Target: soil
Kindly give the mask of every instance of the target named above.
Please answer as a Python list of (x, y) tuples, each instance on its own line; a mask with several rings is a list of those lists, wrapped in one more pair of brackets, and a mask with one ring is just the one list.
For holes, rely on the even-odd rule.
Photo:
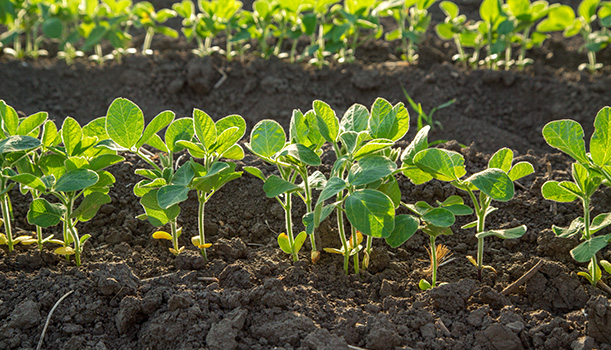
[[(309, 110), (314, 99), (326, 100), (340, 115), (353, 103), (370, 105), (378, 95), (394, 103), (405, 102), (401, 86), (427, 110), (455, 97), (457, 103), (434, 114), (444, 127), (433, 132), (431, 139), (453, 140), (440, 145), (464, 154), (469, 172), (483, 169), (491, 153), (504, 146), (514, 150), (518, 159), (532, 162), (537, 173), (522, 180), (513, 201), (498, 203), (499, 210), (490, 217), (487, 226), (503, 228), (526, 224), (529, 230), (520, 240), (487, 239), (485, 259), (497, 272), (486, 272), (481, 282), (465, 256), (477, 254), (473, 230), (458, 229), (471, 218), (458, 220), (454, 235), (438, 239), (452, 250), (454, 260), (440, 268), (439, 279), (449, 283), (424, 293), (416, 286), (427, 266), (424, 234), (418, 233), (397, 250), (377, 240), (370, 268), (359, 276), (343, 274), (341, 255), (323, 254), (317, 264), (309, 262), (306, 248), (296, 264), (276, 247), (276, 232), (283, 232), (283, 213), (277, 202), (265, 197), (259, 180), (247, 174), (220, 190), (206, 207), (206, 233), (213, 244), (206, 264), (187, 240), (196, 230), (197, 201), (194, 197), (183, 203), (179, 223), (187, 233), (180, 238), (187, 251), (175, 258), (168, 250), (168, 244), (150, 238), (155, 228), (135, 217), (143, 212), (131, 188), (138, 180), (133, 170), (146, 165), (134, 157), (110, 169), (117, 181), (111, 192), (112, 203), (104, 206), (92, 221), (80, 224), (80, 232), (92, 233), (80, 269), (53, 254), (49, 247), (40, 252), (33, 247), (19, 246), (14, 253), (0, 252), (0, 349), (35, 349), (50, 311), (64, 294), (71, 292), (57, 307), (47, 327), (42, 349), (343, 349), (347, 348), (382, 349), (611, 349), (611, 303), (608, 296), (575, 274), (586, 267), (573, 261), (568, 252), (578, 241), (556, 239), (550, 229), (552, 224), (567, 225), (582, 211), (577, 203), (554, 205), (540, 197), (540, 187), (548, 179), (567, 179), (571, 160), (545, 145), (540, 130), (549, 121), (568, 117), (581, 122), (589, 136), (597, 110), (611, 103), (611, 60), (608, 53), (598, 58), (608, 66), (596, 76), (576, 71), (577, 65), (586, 58), (573, 44), (555, 37), (533, 53), (537, 63), (523, 71), (470, 70), (451, 63), (452, 49), (431, 35), (422, 51), (420, 64), (409, 66), (393, 58), (394, 46), (373, 42), (360, 49), (356, 63), (319, 69), (276, 59), (266, 61), (251, 56), (230, 63), (220, 57), (198, 58), (189, 53), (188, 43), (156, 39), (153, 47), (158, 53), (152, 57), (128, 56), (122, 62), (96, 66), (82, 60), (69, 67), (53, 58), (19, 62), (0, 56), (0, 97), (24, 114), (45, 110), (58, 122), (68, 115), (84, 122), (103, 115), (114, 97), (127, 97), (139, 105), (149, 120), (162, 110), (171, 109), (181, 118), (197, 106), (217, 119), (230, 114), (243, 114), (250, 129), (259, 119), (272, 118), (287, 126), (293, 109)], [(441, 200), (458, 192), (446, 183), (433, 182), (417, 187), (401, 176), (402, 199), (406, 202)], [(13, 195), (16, 228), (31, 230), (25, 219), (29, 201), (16, 191)], [(505, 297), (500, 292), (542, 259), (543, 267), (517, 291)], [(340, 246), (333, 217), (320, 227), (324, 247)], [(594, 196), (594, 214), (611, 211), (607, 187)], [(237, 166), (260, 166), (269, 174), (274, 170), (249, 154)], [(412, 128), (400, 146), (405, 147), (415, 134), (416, 117), (412, 112)], [(329, 173), (333, 159), (328, 154), (319, 170)], [(293, 216), (298, 230), (304, 208), (297, 207)], [(605, 249), (600, 257), (611, 260), (611, 253)], [(222, 73), (228, 76), (220, 85)]]

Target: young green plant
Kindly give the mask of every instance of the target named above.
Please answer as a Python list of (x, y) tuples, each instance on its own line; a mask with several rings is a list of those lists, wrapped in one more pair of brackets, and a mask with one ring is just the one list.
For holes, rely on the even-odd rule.
[[(427, 173), (430, 177), (443, 181), (449, 182), (458, 189), (467, 192), (472, 201), (477, 220), (462, 227), (467, 228), (476, 227), (476, 237), (478, 242), (477, 251), (477, 257), (467, 256), (468, 260), (476, 266), (478, 271), (478, 279), (482, 279), (482, 269), (489, 269), (495, 271), (493, 267), (483, 264), (484, 244), (484, 238), (492, 236), (504, 239), (512, 239), (521, 237), (526, 231), (525, 225), (507, 229), (486, 230), (485, 223), (487, 216), (498, 209), (491, 205), (493, 200), (505, 202), (513, 198), (515, 191), (513, 182), (534, 172), (533, 166), (527, 162), (520, 162), (512, 166), (513, 160), (513, 152), (506, 148), (500, 149), (490, 158), (487, 169), (478, 172), (465, 179), (466, 171), (462, 155), (456, 152), (443, 149), (432, 148), (423, 150), (414, 155), (413, 162), (421, 171)], [(479, 197), (474, 193), (479, 190)]]
[[(409, 95), (404, 87), (402, 85), (402, 91), (408, 102), (414, 111), (418, 114), (417, 125), (418, 130), (421, 130), (425, 125), (429, 125), (433, 130), (436, 126), (443, 130), (441, 122), (434, 120), (433, 116), (436, 111), (450, 106), (456, 102), (456, 99), (452, 99), (442, 104), (432, 108), (428, 114), (424, 112), (421, 103), (416, 103)], [(441, 143), (446, 141), (441, 141)]]

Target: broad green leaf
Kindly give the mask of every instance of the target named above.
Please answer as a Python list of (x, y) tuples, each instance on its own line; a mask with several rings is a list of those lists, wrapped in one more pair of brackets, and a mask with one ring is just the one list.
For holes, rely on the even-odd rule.
[(94, 185), (98, 181), (99, 177), (97, 173), (91, 170), (87, 169), (78, 169), (76, 170), (72, 170), (65, 173), (58, 179), (54, 186), (54, 191), (61, 192), (71, 192), (81, 190)]
[(313, 110), (309, 110), (311, 111), (306, 112), (305, 116), (308, 127), (308, 139), (317, 149), (321, 147), (326, 141), (321, 134), (318, 128), (318, 120), (316, 114)]
[(10, 136), (4, 139), (0, 140), (0, 155), (4, 155), (9, 153), (25, 151), (33, 150), (41, 145), (41, 142), (37, 139), (30, 136), (14, 135), (15, 136)]
[(433, 208), (425, 213), (422, 217), (422, 220), (435, 226), (442, 227), (449, 227), (454, 224), (455, 220), (455, 216), (451, 211), (444, 208)]
[(552, 224), (552, 230), (557, 237), (562, 238), (569, 238), (578, 234), (581, 233), (585, 226), (583, 217), (578, 217), (572, 221), (569, 227), (559, 227)]
[(595, 256), (597, 252), (606, 247), (611, 239), (611, 234), (607, 234), (609, 235), (593, 237), (580, 244), (576, 247), (570, 251), (571, 255), (576, 261), (581, 262), (586, 262), (591, 260)]
[(316, 116), (317, 122), (318, 130), (324, 139), (329, 142), (332, 143), (336, 142), (338, 137), (339, 131), (339, 122), (337, 117), (335, 113), (329, 105), (322, 101), (317, 100), (313, 102), (313, 108)]
[(299, 251), (303, 245), (307, 237), (307, 235), (305, 231), (301, 231), (295, 238), (293, 249), (295, 253), (299, 252)]
[(418, 132), (411, 143), (405, 149), (401, 156), (401, 161), (409, 165), (414, 165), (413, 160), (415, 155), (419, 152), (428, 148), (428, 133), (431, 127), (428, 124), (418, 131)]
[(14, 108), (6, 104), (4, 100), (0, 100), (0, 119), (2, 123), (2, 129), (8, 136), (15, 135), (18, 128), (19, 118), (17, 113)]
[(594, 17), (596, 13), (596, 11), (600, 2), (600, 0), (582, 0), (578, 7), (578, 12), (580, 16), (586, 23), (590, 23)]
[(156, 116), (145, 128), (144, 132), (134, 147), (137, 149), (148, 143), (151, 138), (161, 130), (167, 126), (173, 121), (175, 117), (175, 113), (171, 111), (163, 111)]
[(399, 207), (401, 200), (401, 193), (399, 185), (396, 179), (394, 177), (388, 182), (386, 182), (379, 186), (377, 189), (388, 196), (394, 202), (395, 208)]
[(42, 139), (41, 138), (42, 144), (46, 147), (50, 147), (58, 145), (61, 141), (61, 136), (58, 131), (56, 125), (53, 121), (46, 121), (44, 125)]
[(48, 112), (39, 112), (29, 116), (20, 123), (16, 132), (17, 135), (28, 135), (40, 127), (44, 123), (48, 116)]
[(211, 117), (203, 111), (196, 108), (193, 111), (193, 123), (195, 134), (200, 142), (206, 149), (210, 149), (215, 143), (217, 138), (217, 132), (215, 124)]
[(545, 139), (549, 145), (564, 152), (578, 161), (584, 164), (588, 162), (586, 155), (583, 129), (580, 124), (572, 120), (565, 119), (550, 122), (544, 126), (542, 133)]
[(383, 139), (375, 139), (368, 142), (354, 152), (353, 157), (354, 159), (358, 160), (358, 159), (377, 152), (388, 148), (393, 146), (394, 144), (393, 140)]
[(172, 178), (171, 184), (175, 185), (188, 186), (194, 176), (194, 172), (191, 163), (187, 162), (180, 167), (175, 173)]
[(306, 118), (300, 110), (296, 109), (293, 112), (290, 122), (289, 129), (289, 141), (292, 143), (300, 143), (310, 146), (310, 143), (308, 138), (309, 130)]
[(394, 229), (394, 216), (395, 218), (394, 205), (391, 199), (380, 191), (369, 189), (363, 189), (354, 192), (348, 196), (345, 202), (346, 215), (351, 224), (359, 231), (366, 235), (381, 238), (385, 238), (391, 235)]
[(286, 141), (286, 135), (282, 127), (276, 121), (270, 120), (262, 120), (253, 127), (250, 138), (250, 147), (257, 156), (265, 158), (270, 158), (273, 156), (283, 148)]
[(106, 129), (109, 136), (113, 141), (122, 147), (129, 149), (135, 146), (143, 134), (144, 128), (144, 116), (140, 108), (130, 100), (123, 98), (117, 98), (112, 103), (107, 111), (106, 124)]
[(534, 168), (531, 163), (527, 162), (520, 162), (516, 164), (515, 164), (508, 173), (509, 178), (513, 181), (519, 180), (520, 179), (533, 173), (534, 173)]
[(394, 228), (390, 235), (385, 238), (387, 244), (393, 248), (396, 248), (400, 246), (405, 242), (418, 230), (419, 226), (419, 221), (416, 217), (409, 215), (403, 214), (395, 216), (395, 221)]
[(370, 115), (368, 110), (365, 106), (358, 104), (354, 104), (346, 111), (341, 120), (340, 125), (344, 130), (356, 132), (367, 131), (368, 123)]
[(598, 215), (593, 219), (591, 224), (590, 229), (591, 234), (593, 234), (610, 225), (611, 225), (611, 213), (604, 213)]
[(466, 205), (462, 204), (455, 204), (451, 205), (445, 206), (443, 208), (448, 210), (454, 214), (455, 216), (459, 216), (470, 215), (474, 212), (472, 208)]
[(286, 147), (280, 154), (282, 156), (290, 156), (301, 162), (311, 166), (319, 166), (321, 163), (320, 157), (313, 151), (307, 147), (302, 144), (296, 143), (298, 144), (292, 144)]
[(403, 171), (403, 173), (413, 184), (418, 185), (423, 184), (433, 179), (433, 178), (429, 173), (425, 172), (418, 168), (417, 169), (415, 166), (410, 168)]
[(611, 160), (611, 107), (608, 106), (601, 109), (597, 115), (594, 124), (595, 130), (591, 138), (590, 145), (590, 150), (592, 159), (595, 164), (601, 166), (608, 165)]
[(506, 148), (502, 148), (495, 153), (490, 159), (488, 164), (488, 168), (497, 168), (502, 170), (507, 173), (511, 170), (513, 159), (513, 153), (510, 149)]
[(577, 199), (578, 196), (564, 188), (560, 186), (560, 183), (556, 181), (548, 181), (542, 186), (541, 190), (542, 194), (545, 199), (552, 200), (558, 202), (571, 202)]
[(160, 208), (165, 210), (176, 204), (180, 203), (186, 200), (188, 197), (189, 188), (184, 185), (179, 185), (171, 184), (163, 186), (158, 190), (157, 195), (157, 201)]
[(349, 172), (347, 180), (353, 186), (358, 186), (368, 184), (385, 177), (393, 173), (397, 166), (391, 159), (383, 156), (368, 156), (360, 159), (357, 163), (353, 165)]
[(27, 219), (30, 224), (39, 226), (44, 228), (57, 225), (60, 221), (66, 209), (61, 204), (49, 203), (46, 199), (42, 198), (34, 199), (30, 204), (30, 208), (27, 215)]
[(252, 175), (260, 179), (265, 182), (266, 180), (266, 179), (261, 170), (257, 168), (248, 166), (245, 166), (244, 168), (243, 166), (243, 170)]
[(68, 117), (64, 120), (61, 131), (62, 140), (65, 147), (66, 151), (69, 156), (75, 155), (75, 151), (78, 147), (82, 139), (82, 130), (78, 122), (74, 118)]
[(40, 178), (32, 174), (26, 173), (11, 176), (11, 180), (15, 181), (32, 189), (42, 192), (46, 192), (46, 187)]
[(67, 171), (79, 169), (87, 169), (89, 164), (89, 163), (85, 157), (79, 157), (75, 156), (67, 159), (64, 163), (65, 167)]
[(433, 148), (431, 149), (426, 149), (417, 153), (414, 157), (414, 163), (422, 170), (428, 173), (435, 178), (442, 181), (452, 181), (457, 180), (465, 174), (464, 159), (459, 153), (442, 149)]
[(234, 139), (235, 139), (234, 135), (239, 132), (239, 127), (231, 127), (226, 129), (219, 133), (218, 137), (216, 142), (212, 148), (216, 153), (221, 154), (223, 153), (232, 146), (235, 145)]
[(515, 190), (513, 182), (505, 172), (499, 169), (494, 168), (490, 168), (472, 175), (466, 180), (490, 197), (496, 200), (504, 202), (513, 198)]
[(501, 229), (485, 231), (480, 233), (476, 234), (476, 238), (483, 238), (493, 236), (503, 239), (513, 239), (522, 237), (526, 233), (527, 229), (526, 225), (522, 225), (517, 227), (508, 229)]
[(232, 146), (223, 153), (222, 157), (227, 159), (236, 160), (242, 160), (245, 156), (245, 154), (243, 149), (239, 144), (235, 144)]
[(83, 137), (96, 137), (100, 140), (109, 139), (106, 129), (106, 116), (100, 117), (93, 120), (86, 124), (82, 129)]
[(479, 11), (480, 13), (480, 17), (485, 21), (493, 24), (497, 21), (500, 16), (501, 12), (501, 5), (500, 0), (483, 0), (480, 7)]
[(194, 158), (204, 158), (209, 155), (208, 154), (201, 143), (197, 143), (189, 141), (183, 140), (179, 140), (176, 144), (182, 147), (187, 149), (190, 155)]
[(112, 165), (122, 162), (126, 158), (113, 154), (103, 154), (93, 158), (89, 162), (89, 169), (96, 171), (101, 170)]
[(243, 117), (239, 115), (229, 115), (217, 121), (215, 125), (217, 132), (219, 135), (224, 131), (230, 128), (237, 127), (237, 131), (232, 134), (225, 142), (232, 145), (239, 141), (244, 136), (246, 129), (246, 123)]
[(162, 175), (159, 171), (150, 169), (137, 169), (136, 171), (135, 169), (135, 174), (142, 176), (150, 180), (153, 180), (162, 176)]
[(165, 210), (160, 207), (157, 201), (157, 194), (158, 190), (153, 190), (143, 195), (140, 201), (141, 204), (145, 210), (147, 218), (152, 225), (157, 227), (162, 226), (176, 219), (180, 212), (180, 208), (177, 204)]
[(72, 213), (71, 218), (76, 218), (83, 222), (87, 221), (93, 218), (96, 214), (101, 206), (111, 202), (110, 196), (101, 192), (94, 192), (84, 197), (81, 203)]
[(346, 189), (347, 184), (344, 180), (338, 177), (332, 176), (327, 182), (324, 188), (321, 192), (317, 201), (317, 205), (332, 197), (336, 195), (343, 190)]
[(393, 107), (389, 102), (382, 98), (378, 98), (373, 104), (369, 121), (368, 129), (372, 138), (382, 138), (396, 141), (402, 138), (407, 132), (409, 128), (409, 115), (403, 103), (399, 103)]
[(282, 234), (278, 235), (277, 240), (278, 244), (282, 251), (288, 254), (292, 254), (292, 248), (291, 250), (290, 242), (288, 236), (284, 233), (280, 233)]
[(64, 164), (65, 158), (59, 155), (55, 154), (46, 154), (41, 156), (38, 163), (43, 173), (48, 176), (53, 175), (57, 179), (61, 177), (66, 171)]
[[(457, 5), (450, 1), (442, 1), (439, 6), (446, 15), (447, 16), (453, 19), (457, 17), (459, 13), (459, 9)], [(509, 3), (513, 0), (508, 0)]]
[(165, 142), (167, 146), (171, 152), (178, 152), (184, 148), (176, 143), (181, 140), (191, 141), (194, 135), (193, 123), (190, 118), (182, 118), (173, 121), (167, 129), (165, 135)]
[(302, 189), (299, 186), (285, 180), (275, 175), (272, 175), (266, 179), (264, 184), (263, 189), (266, 194), (268, 198), (273, 198), (281, 194)]

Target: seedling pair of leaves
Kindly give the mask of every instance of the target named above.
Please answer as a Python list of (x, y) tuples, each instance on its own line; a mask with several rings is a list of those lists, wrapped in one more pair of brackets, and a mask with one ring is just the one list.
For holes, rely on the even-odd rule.
[[(150, 165), (152, 169), (137, 169), (135, 173), (146, 178), (134, 186), (134, 194), (141, 198), (140, 202), (145, 211), (138, 219), (147, 219), (153, 226), (158, 227), (170, 224), (170, 232), (158, 231), (153, 234), (153, 238), (172, 240), (171, 252), (176, 255), (185, 249), (177, 243), (183, 229), (177, 227), (177, 218), (180, 213), (179, 204), (188, 198), (188, 192), (192, 189), (197, 190), (200, 207), (198, 218), (199, 234), (190, 241), (206, 256), (205, 249), (210, 246), (205, 240), (203, 228), (204, 212), (204, 205), (215, 192), (228, 182), (242, 175), (235, 171), (235, 164), (218, 162), (218, 158), (243, 159), (244, 153), (240, 146), (236, 144), (245, 131), (245, 121), (239, 116), (231, 116), (221, 119), (215, 124), (205, 112), (195, 109), (192, 118), (183, 118), (174, 120), (175, 114), (168, 110), (157, 115), (144, 129), (144, 116), (139, 107), (128, 99), (118, 98), (108, 108), (106, 129), (115, 149), (134, 153)], [(193, 157), (205, 159), (203, 165), (190, 160), (179, 167), (174, 160), (174, 155), (186, 148)], [(156, 164), (143, 148), (145, 144), (153, 147), (164, 153), (159, 155), (160, 165)], [(164, 141), (157, 133), (167, 126)]]
[[(438, 249), (435, 242), (436, 238), (442, 235), (449, 235), (453, 234), (451, 227), (455, 222), (455, 216), (460, 215), (471, 215), (474, 211), (469, 207), (464, 204), (463, 200), (460, 196), (454, 195), (441, 202), (437, 201), (437, 207), (432, 206), (425, 202), (421, 201), (411, 204), (401, 203), (418, 216), (409, 216), (405, 223), (409, 228), (408, 232), (414, 232), (419, 229), (429, 236), (430, 250), (429, 250), (431, 265), (431, 283), (423, 278), (419, 283), (419, 287), (423, 290), (427, 290), (437, 286), (437, 272), (438, 266), (442, 257), (437, 257)], [(393, 240), (386, 239), (391, 247), (395, 248), (404, 243), (411, 235), (399, 239)]]
[[(597, 262), (596, 253), (606, 247), (611, 240), (611, 234), (594, 235), (611, 224), (611, 213), (602, 213), (591, 219), (591, 197), (603, 181), (608, 185), (610, 176), (611, 162), (611, 107), (604, 107), (598, 113), (594, 122), (595, 130), (590, 140), (590, 152), (586, 153), (583, 129), (580, 124), (572, 120), (559, 120), (548, 123), (543, 129), (543, 135), (549, 145), (564, 152), (577, 161), (572, 164), (572, 173), (573, 181), (548, 181), (541, 187), (544, 198), (558, 202), (569, 202), (580, 200), (583, 207), (583, 216), (578, 217), (566, 228), (551, 226), (557, 237), (566, 238), (577, 236), (584, 241), (571, 250), (571, 256), (578, 262), (589, 262), (588, 271), (577, 273), (587, 279), (592, 285), (596, 285), (601, 277), (601, 270)], [(606, 270), (607, 263), (602, 263)]]
[[(477, 259), (467, 256), (468, 260), (478, 268), (478, 278), (481, 278), (482, 269), (495, 270), (491, 266), (483, 265), (484, 237), (493, 236), (504, 239), (512, 239), (521, 237), (526, 231), (526, 225), (505, 229), (485, 230), (485, 223), (486, 217), (498, 209), (491, 206), (493, 200), (505, 202), (513, 198), (515, 191), (513, 182), (534, 172), (533, 166), (527, 162), (520, 162), (512, 166), (513, 160), (513, 152), (506, 148), (500, 149), (490, 158), (487, 169), (476, 173), (467, 178), (463, 178), (466, 174), (464, 159), (461, 154), (449, 150), (432, 148), (421, 150), (412, 157), (413, 151), (403, 157), (405, 163), (413, 163), (420, 171), (409, 170), (406, 175), (416, 183), (423, 183), (433, 178), (451, 183), (455, 187), (466, 192), (472, 200), (477, 220), (462, 227), (467, 228), (476, 227), (476, 236), (478, 240)], [(474, 194), (479, 190), (479, 195)], [(415, 151), (419, 147), (414, 147)]]
[[(106, 117), (98, 118), (82, 128), (75, 119), (68, 117), (64, 120), (61, 131), (58, 132), (52, 121), (45, 124), (42, 137), (43, 154), (19, 163), (18, 168), (20, 173), (11, 178), (20, 183), (23, 189), (29, 190), (36, 198), (31, 202), (28, 214), (28, 222), (41, 228), (54, 226), (61, 222), (63, 223), (63, 240), (45, 238), (42, 243), (46, 241), (63, 245), (63, 247), (56, 249), (56, 253), (68, 257), (74, 254), (76, 266), (80, 266), (83, 246), (92, 235), (86, 234), (80, 237), (76, 227), (77, 223), (91, 220), (102, 205), (111, 202), (108, 193), (115, 181), (114, 175), (104, 169), (125, 159), (117, 155), (115, 151), (99, 147), (109, 138), (104, 129)], [(52, 202), (40, 196), (43, 195), (55, 197), (59, 202)], [(39, 245), (41, 237), (39, 232)]]
[(141, 1), (143, 2), (138, 2), (133, 6), (132, 11), (137, 20), (136, 25), (146, 29), (146, 34), (142, 49), (143, 54), (152, 54), (152, 50), (150, 50), (152, 39), (155, 34), (160, 34), (177, 39), (179, 34), (176, 30), (162, 24), (168, 20), (177, 16), (175, 11), (168, 9), (162, 9), (156, 12), (153, 5), (147, 1)]
[[(337, 159), (332, 168), (331, 176), (323, 188), (313, 212), (306, 214), (303, 221), (316, 227), (334, 210), (336, 211), (340, 238), (343, 246), (338, 249), (325, 249), (331, 252), (344, 254), (344, 271), (348, 273), (349, 257), (353, 256), (355, 273), (359, 273), (359, 252), (362, 248), (359, 244), (359, 233), (368, 236), (363, 262), (364, 269), (368, 266), (373, 238), (386, 238), (392, 235), (394, 231), (403, 231), (402, 216), (395, 216), (395, 210), (400, 204), (400, 191), (394, 175), (397, 171), (396, 161), (400, 153), (391, 147), (408, 132), (409, 124), (409, 114), (402, 103), (393, 106), (386, 100), (379, 98), (374, 102), (370, 112), (365, 106), (355, 104), (348, 109), (340, 122), (331, 108), (323, 101), (314, 101), (314, 107), (318, 128), (324, 139), (332, 144)], [(351, 234), (346, 238), (344, 223), (344, 214), (351, 225)], [(325, 205), (324, 201), (335, 198), (333, 203)]]
[[(322, 163), (320, 159), (321, 147), (325, 141), (318, 129), (315, 112), (310, 110), (304, 115), (301, 111), (295, 110), (291, 118), (289, 140), (286, 139), (286, 134), (281, 126), (273, 120), (264, 120), (256, 124), (250, 135), (250, 143), (246, 145), (252, 153), (256, 155), (264, 161), (277, 167), (279, 174), (266, 177), (259, 168), (245, 167), (244, 170), (265, 182), (263, 188), (268, 198), (276, 198), (285, 212), (286, 232), (279, 235), (277, 239), (280, 247), (286, 254), (291, 254), (294, 261), (298, 261), (298, 253), (309, 234), (312, 246), (311, 258), (314, 263), (319, 259), (320, 254), (316, 246), (316, 237), (313, 226), (306, 225), (306, 231), (302, 231), (295, 238), (293, 234), (292, 215), (292, 195), (298, 195), (306, 205), (306, 211), (312, 211), (312, 190), (321, 188), (326, 182), (324, 175), (318, 171), (310, 174), (307, 166), (318, 166)], [(298, 175), (301, 180), (301, 184), (297, 184)]]

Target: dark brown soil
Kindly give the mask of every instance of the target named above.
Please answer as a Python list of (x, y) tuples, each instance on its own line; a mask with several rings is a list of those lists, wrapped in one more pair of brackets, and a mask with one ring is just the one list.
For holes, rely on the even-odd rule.
[[(132, 56), (100, 68), (83, 61), (71, 66), (52, 60), (25, 62), (0, 59), (0, 97), (26, 115), (43, 109), (59, 122), (68, 114), (84, 122), (102, 115), (115, 96), (127, 97), (140, 105), (149, 120), (165, 108), (187, 117), (194, 107), (204, 109), (216, 119), (235, 113), (243, 115), (251, 128), (259, 119), (273, 118), (287, 126), (293, 108), (309, 109), (314, 98), (326, 101), (340, 114), (355, 102), (369, 105), (380, 95), (394, 103), (404, 101), (401, 85), (427, 109), (456, 97), (458, 103), (435, 114), (445, 128), (435, 131), (432, 138), (454, 140), (443, 146), (462, 152), (472, 173), (484, 167), (491, 153), (504, 146), (515, 150), (519, 159), (532, 162), (537, 173), (523, 180), (514, 200), (501, 204), (487, 224), (492, 228), (528, 224), (528, 233), (519, 240), (487, 240), (485, 259), (498, 273), (487, 272), (480, 283), (465, 256), (477, 253), (474, 232), (457, 228), (471, 218), (458, 221), (454, 235), (439, 239), (452, 250), (454, 260), (440, 269), (440, 280), (450, 283), (425, 293), (416, 286), (426, 265), (425, 238), (420, 232), (399, 249), (391, 249), (378, 241), (369, 271), (357, 276), (344, 276), (341, 256), (324, 254), (317, 264), (308, 263), (306, 250), (295, 264), (275, 246), (275, 232), (283, 231), (283, 213), (275, 200), (266, 199), (259, 180), (246, 174), (215, 195), (206, 210), (206, 231), (213, 245), (207, 265), (186, 239), (196, 231), (196, 198), (184, 202), (179, 222), (186, 232), (182, 243), (188, 251), (174, 258), (165, 242), (152, 240), (153, 226), (134, 218), (143, 212), (131, 188), (139, 180), (132, 171), (143, 164), (133, 158), (111, 169), (118, 181), (111, 192), (112, 201), (91, 221), (82, 225), (79, 231), (93, 234), (79, 269), (45, 249), (41, 254), (32, 247), (19, 247), (15, 253), (0, 252), (0, 349), (35, 349), (49, 311), (63, 294), (73, 291), (57, 308), (47, 328), (43, 349), (341, 349), (350, 346), (368, 349), (611, 349), (611, 305), (608, 297), (575, 274), (585, 267), (574, 262), (568, 253), (577, 241), (554, 239), (551, 224), (566, 225), (582, 210), (576, 203), (553, 205), (540, 196), (540, 187), (548, 177), (547, 168), (551, 163), (553, 179), (567, 178), (570, 160), (546, 146), (540, 132), (545, 122), (570, 117), (582, 123), (589, 136), (596, 111), (611, 103), (611, 69), (594, 76), (575, 71), (583, 55), (560, 40), (552, 40), (536, 53), (539, 63), (523, 72), (470, 71), (448, 62), (452, 51), (430, 36), (420, 64), (411, 67), (391, 59), (392, 47), (373, 43), (360, 51), (360, 63), (319, 69), (277, 60), (265, 61), (250, 57), (244, 62), (227, 62), (220, 58), (199, 59), (189, 54), (185, 43), (155, 42), (160, 54), (153, 57)], [(404, 202), (441, 200), (456, 192), (450, 185), (434, 182), (417, 187), (400, 177)], [(541, 259), (545, 262), (540, 271), (516, 292), (506, 297), (499, 293)], [(14, 193), (15, 226), (27, 230), (27, 198)], [(333, 219), (321, 226), (324, 246), (339, 246)], [(609, 188), (596, 194), (593, 205), (596, 213), (611, 211)], [(253, 155), (238, 164), (264, 166)], [(221, 77), (221, 70), (229, 77), (219, 88), (213, 88)], [(330, 171), (331, 157), (324, 157), (323, 173)], [(294, 221), (298, 223), (304, 209), (297, 208)], [(610, 251), (603, 251), (602, 258), (611, 259)], [(416, 134), (414, 126), (405, 140)]]

